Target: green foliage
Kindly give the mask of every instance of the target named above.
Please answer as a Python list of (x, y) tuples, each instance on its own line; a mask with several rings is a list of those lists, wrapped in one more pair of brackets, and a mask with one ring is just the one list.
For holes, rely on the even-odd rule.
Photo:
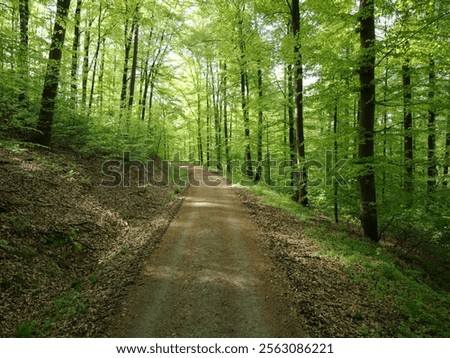
[(51, 246), (57, 248), (65, 247), (67, 246), (72, 247), (75, 252), (80, 253), (83, 251), (83, 245), (77, 241), (78, 233), (77, 229), (73, 227), (69, 229), (67, 233), (63, 232), (57, 232), (48, 234), (43, 236), (42, 239), (43, 244)]
[[(261, 185), (250, 187), (251, 192), (261, 197), (266, 204), (280, 207), (301, 219), (302, 229), (307, 237), (317, 243), (319, 247), (318, 255), (331, 257), (338, 260), (344, 264), (347, 272), (353, 279), (357, 283), (369, 291), (372, 297), (380, 301), (392, 303), (399, 318), (399, 323), (396, 329), (395, 336), (402, 337), (448, 337), (450, 333), (450, 322), (447, 309), (450, 303), (450, 274), (447, 267), (442, 267), (445, 263), (447, 252), (435, 253), (435, 258), (430, 263), (435, 260), (438, 271), (431, 271), (426, 257), (411, 262), (411, 254), (405, 257), (401, 248), (377, 245), (348, 232), (351, 224), (347, 223), (341, 227), (320, 219), (296, 205), (292, 205), (292, 201), (287, 197)], [(378, 336), (385, 336), (386, 332), (378, 332)], [(319, 219), (321, 224), (316, 224)]]
[(19, 338), (32, 338), (38, 336), (39, 336), (39, 322), (37, 321), (33, 321), (29, 322), (24, 322), (19, 325), (16, 329), (15, 337)]
[(15, 254), (25, 259), (30, 259), (36, 256), (37, 255), (37, 251), (36, 248), (29, 246), (27, 246), (25, 247), (15, 251)]
[(62, 318), (69, 317), (84, 313), (86, 310), (86, 305), (79, 292), (81, 283), (80, 282), (76, 288), (74, 286), (75, 290), (63, 294), (59, 296), (54, 299), (51, 306), (47, 308), (49, 313), (53, 318), (57, 320)]
[(99, 281), (99, 277), (93, 274), (88, 277), (88, 279), (89, 283), (93, 286), (97, 284)]
[[(82, 1), (80, 35), (77, 43), (73, 13), (68, 22), (55, 115), (52, 127), (53, 145), (70, 148), (86, 155), (122, 156), (125, 151), (140, 160), (157, 157), (171, 160), (178, 156), (180, 161), (212, 161), (217, 169), (233, 160), (232, 180), (267, 198), (268, 203), (279, 205), (309, 221), (308, 214), (290, 199), (296, 188), (290, 184), (292, 170), (299, 168), (289, 164), (291, 153), (289, 131), (292, 102), (288, 67), (295, 63), (294, 44), (300, 44), (304, 71), (304, 112), (306, 159), (327, 166), (327, 151), (333, 154), (333, 164), (340, 159), (347, 160), (340, 173), (346, 181), (336, 186), (327, 179), (325, 170), (309, 168), (309, 211), (353, 225), (360, 220), (358, 178), (364, 172), (365, 164), (358, 161), (359, 81), (360, 52), (357, 3), (350, 0), (331, 1), (311, 0), (301, 2), (301, 33), (295, 38), (291, 35), (289, 2), (281, 0), (252, 0), (240, 1), (186, 2), (144, 0), (123, 2), (102, 2)], [(374, 168), (376, 175), (377, 207), (382, 242), (392, 242), (406, 251), (406, 256), (414, 260), (419, 253), (430, 258), (425, 269), (437, 276), (440, 271), (432, 265), (434, 258), (450, 251), (450, 219), (448, 175), (444, 175), (450, 149), (446, 140), (450, 130), (449, 73), (450, 44), (447, 40), (449, 31), (448, 4), (443, 1), (376, 1), (376, 115)], [(28, 49), (22, 47), (19, 23), (19, 9), (16, 2), (2, 8), (0, 34), (0, 146), (17, 152), (35, 146), (26, 140), (36, 134), (36, 122), (41, 107), (44, 76), (48, 63), (46, 56), (55, 12), (53, 7), (37, 6), (30, 12)], [(241, 173), (240, 166), (248, 149), (254, 160), (258, 151), (268, 161), (285, 164), (285, 174), (274, 168), (259, 186)], [(75, 232), (48, 234), (42, 242), (55, 247), (69, 246), (80, 253), (83, 249)], [(348, 242), (345, 235), (336, 240), (347, 246), (348, 260), (354, 255), (376, 255), (377, 248)], [(92, 182), (78, 170), (56, 162), (53, 167), (69, 180), (77, 178), (84, 185)], [(139, 23), (138, 48), (125, 46), (133, 20)], [(25, 234), (29, 227), (26, 218), (15, 217), (12, 222), (15, 232)], [(402, 281), (393, 265), (382, 266), (383, 275)], [(404, 143), (409, 134), (413, 142), (413, 160), (407, 159)], [(412, 112), (413, 128), (404, 130), (405, 114)], [(411, 85), (406, 87), (403, 76), (405, 64), (409, 66)], [(139, 70), (132, 73), (134, 52)], [(174, 187), (174, 197), (182, 191), (178, 182)], [(8, 244), (0, 240), (0, 250), (8, 250)], [(32, 250), (23, 249), (22, 255), (32, 257)], [(409, 102), (404, 99), (407, 91), (412, 95)], [(434, 61), (434, 79), (429, 65)], [(242, 85), (247, 99), (243, 104)], [(132, 76), (137, 80), (132, 89)], [(409, 180), (413, 189), (406, 188)]]
[(81, 295), (79, 291), (82, 289), (82, 285), (76, 280), (74, 280), (75, 286), (73, 290), (62, 294), (56, 297), (49, 305), (44, 307), (43, 312), (45, 318), (22, 322), (16, 329), (15, 336), (21, 338), (26, 338), (47, 337), (55, 322), (69, 318), (84, 313), (87, 308), (85, 300)]
[(5, 250), (5, 251), (10, 249), (10, 246), (8, 241), (3, 239), (1, 239), (0, 242), (0, 249)]

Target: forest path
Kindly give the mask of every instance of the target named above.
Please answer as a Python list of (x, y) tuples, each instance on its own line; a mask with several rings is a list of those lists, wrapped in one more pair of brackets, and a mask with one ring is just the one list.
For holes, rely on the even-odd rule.
[(137, 282), (129, 288), (122, 307), (108, 335), (119, 337), (301, 337), (306, 335), (296, 314), (289, 288), (266, 253), (258, 238), (258, 229), (232, 187), (227, 185), (222, 177), (206, 173), (199, 168), (190, 172), (201, 185), (191, 185), (180, 209), (162, 239), (161, 245), (147, 261)]

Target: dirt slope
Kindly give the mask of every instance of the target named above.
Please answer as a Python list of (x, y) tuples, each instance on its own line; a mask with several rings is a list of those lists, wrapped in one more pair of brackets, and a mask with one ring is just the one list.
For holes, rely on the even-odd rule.
[[(261, 246), (260, 232), (240, 201), (234, 189), (226, 185), (220, 177), (210, 176), (197, 168), (195, 175), (197, 179), (204, 177), (200, 186), (191, 186), (178, 213), (163, 237), (160, 246), (148, 260), (140, 277), (135, 285), (130, 286), (121, 311), (110, 332), (110, 336), (133, 337), (301, 337), (307, 335), (303, 328), (302, 320), (297, 316), (288, 286)], [(222, 180), (222, 186), (210, 185), (216, 180)]]
[(20, 149), (8, 150), (0, 148), (0, 337), (18, 336), (23, 337), (41, 336), (84, 337), (101, 335), (114, 312), (126, 285), (132, 282), (141, 268), (142, 258), (152, 251), (177, 209), (179, 201), (173, 200), (174, 188), (168, 187), (107, 187), (100, 185), (104, 177), (101, 172), (102, 160), (98, 158), (83, 158), (70, 152), (57, 151), (53, 153), (45, 151)]

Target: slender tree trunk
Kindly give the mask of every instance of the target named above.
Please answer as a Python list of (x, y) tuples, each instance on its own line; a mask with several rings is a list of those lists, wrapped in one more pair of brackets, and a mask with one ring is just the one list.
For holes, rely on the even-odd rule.
[[(339, 106), (335, 105), (334, 112), (333, 126), (334, 140), (334, 159), (336, 163), (339, 159), (339, 155), (338, 134), (338, 107)], [(337, 180), (334, 180), (333, 187), (334, 185), (334, 213), (335, 223), (338, 224), (339, 222), (339, 184)]]
[(151, 71), (150, 78), (150, 85), (148, 109), (148, 128), (150, 129), (152, 119), (153, 109), (153, 102), (155, 90), (156, 82), (156, 78), (155, 80), (156, 74), (156, 70), (152, 64), (152, 66), (150, 70)]
[(125, 49), (124, 56), (124, 62), (122, 76), (121, 96), (120, 97), (121, 109), (126, 107), (127, 90), (128, 84), (128, 80), (129, 62), (131, 47), (132, 39), (134, 30), (132, 26), (130, 31), (129, 24), (129, 19), (126, 19), (124, 30), (124, 36), (125, 44), (124, 51)]
[(100, 114), (104, 113), (103, 112), (103, 96), (104, 90), (103, 81), (105, 65), (105, 49), (106, 51), (105, 44), (106, 40), (103, 37), (102, 43), (101, 58), (99, 74), (98, 82), (99, 84), (99, 102)]
[[(294, 92), (293, 66), (289, 64), (287, 67), (287, 91), (288, 95), (287, 102), (288, 115), (289, 137), (290, 163), (291, 165), (291, 186), (293, 187), (295, 186), (294, 173), (296, 169), (297, 162), (296, 153), (295, 123), (294, 100)], [(297, 197), (298, 193), (294, 196)]]
[(133, 55), (131, 72), (130, 81), (129, 96), (128, 105), (128, 109), (131, 110), (134, 101), (135, 87), (137, 70), (138, 58), (139, 36), (138, 12), (138, 8), (137, 7), (136, 10), (133, 22), (134, 34)]
[(285, 154), (284, 155), (285, 159), (290, 157), (290, 150), (288, 142), (289, 133), (288, 118), (288, 105), (287, 86), (287, 82), (288, 80), (286, 68), (284, 68), (283, 85), (283, 93), (284, 97), (283, 110), (283, 146)]
[[(406, 175), (404, 186), (405, 191), (410, 194), (413, 192), (413, 175), (414, 171), (413, 160), (413, 137), (412, 133), (413, 125), (413, 119), (411, 109), (411, 105), (412, 95), (411, 86), (410, 63), (409, 59), (406, 59), (402, 69), (403, 85), (404, 114), (404, 151)], [(411, 202), (411, 198), (408, 198), (408, 202)]]
[[(248, 76), (247, 69), (246, 46), (243, 31), (243, 22), (242, 17), (239, 21), (239, 38), (240, 60), (239, 67), (240, 65), (240, 77), (241, 99), (241, 105), (242, 109), (243, 117), (245, 140), (245, 149), (244, 156), (246, 163), (246, 174), (249, 178), (253, 178), (253, 171), (251, 151), (250, 136), (251, 138), (250, 129), (249, 100), (250, 94), (249, 95)], [(245, 6), (241, 11), (245, 11)], [(238, 16), (243, 16), (240, 12)]]
[(148, 60), (146, 60), (143, 69), (143, 78), (144, 80), (142, 97), (141, 102), (141, 121), (145, 121), (146, 112), (147, 100), (149, 86), (150, 80), (150, 76), (149, 65)]
[(28, 71), (29, 73), (28, 64), (28, 44), (29, 38), (28, 34), (29, 22), (29, 0), (19, 0), (20, 34), (20, 40), (19, 63), (19, 72), (21, 81), (20, 85), (19, 94), (19, 101), (24, 105), (27, 97), (27, 91)]
[(220, 96), (219, 91), (216, 87), (216, 80), (214, 74), (212, 63), (210, 62), (209, 67), (211, 78), (212, 103), (214, 117), (215, 141), (216, 151), (216, 162), (218, 170), (222, 170), (222, 157), (221, 130), (219, 108), (219, 100), (218, 100)]
[(89, 99), (88, 104), (88, 112), (87, 116), (89, 119), (91, 111), (93, 103), (94, 93), (96, 76), (97, 72), (98, 60), (98, 55), (96, 55), (93, 60), (94, 61), (93, 68), (92, 78), (91, 82)]
[(93, 61), (93, 71), (91, 84), (89, 100), (88, 109), (88, 118), (90, 115), (93, 103), (95, 84), (97, 73), (98, 62), (98, 58), (100, 50), (100, 47), (102, 43), (102, 38), (101, 31), (103, 18), (102, 15), (102, 5), (100, 2), (99, 9), (99, 13), (97, 25), (97, 40)]
[(436, 185), (436, 181), (437, 171), (435, 159), (436, 141), (436, 134), (435, 121), (436, 117), (434, 99), (435, 101), (435, 89), (436, 79), (435, 68), (435, 64), (434, 60), (430, 60), (429, 69), (429, 88), (430, 86), (428, 97), (429, 102), (428, 119), (428, 164), (427, 175), (428, 173), (427, 189), (428, 193), (432, 193), (435, 189)]
[[(383, 159), (386, 163), (387, 155), (387, 131), (388, 113), (386, 105), (388, 92), (389, 67), (389, 63), (390, 62), (386, 61), (385, 74), (384, 79), (383, 100), (384, 104), (383, 119)], [(385, 202), (386, 184), (387, 177), (386, 172), (386, 168), (383, 167), (382, 174), (382, 202)]]
[(448, 115), (447, 117), (447, 121), (446, 142), (446, 147), (444, 163), (444, 168), (443, 172), (444, 176), (444, 180), (443, 182), (444, 186), (448, 186), (449, 184), (449, 176), (450, 156), (450, 115)]
[[(163, 43), (165, 38), (165, 30), (161, 34), (159, 41), (159, 46), (156, 54), (153, 59), (149, 70), (147, 74), (147, 82), (145, 86), (144, 92), (145, 92), (141, 117), (143, 121), (145, 118), (145, 114), (146, 94), (148, 90), (147, 87), (150, 86), (148, 109), (148, 128), (150, 129), (152, 114), (153, 102), (155, 86), (159, 68), (161, 65), (164, 57), (167, 50), (168, 46), (163, 47)], [(153, 30), (150, 36), (150, 41), (152, 37)], [(147, 56), (150, 57), (150, 55)]]
[[(304, 134), (303, 102), (303, 61), (301, 52), (300, 31), (300, 15), (299, 0), (292, 0), (292, 23), (293, 35), (295, 39), (294, 51), (295, 61), (295, 80), (294, 78), (296, 91), (295, 96), (296, 118), (296, 152), (299, 163), (303, 164), (306, 159), (305, 141)], [(298, 199), (301, 205), (306, 207), (309, 205), (307, 191), (307, 185), (308, 181), (307, 174), (307, 170), (306, 165), (301, 165), (299, 182), (298, 185)]]
[(374, 0), (360, 0), (360, 35), (362, 58), (361, 56), (360, 79), (360, 99), (361, 103), (359, 127), (360, 140), (359, 149), (359, 160), (364, 167), (364, 171), (359, 177), (361, 209), (360, 217), (364, 236), (369, 237), (373, 242), (378, 242), (379, 238), (378, 233), (378, 226), (376, 193), (374, 159), (374, 134), (375, 112), (375, 62), (376, 58), (375, 41), (375, 9)]
[(89, 72), (89, 61), (90, 51), (91, 33), (91, 29), (94, 19), (92, 19), (86, 22), (86, 30), (84, 42), (84, 55), (82, 71), (82, 106), (86, 108), (87, 100), (87, 87)]
[(225, 147), (226, 165), (227, 173), (231, 173), (232, 169), (231, 167), (230, 152), (230, 143), (229, 139), (228, 120), (228, 80), (227, 65), (225, 62), (223, 65), (223, 77), (222, 81), (223, 89), (223, 111), (224, 127)]
[[(149, 49), (146, 55), (145, 61), (145, 64), (143, 68), (144, 74), (144, 88), (141, 103), (142, 108), (141, 111), (141, 120), (145, 122), (146, 113), (147, 99), (150, 81), (151, 73), (149, 66), (150, 60), (150, 49)], [(153, 26), (152, 28), (149, 35), (148, 42), (151, 43), (153, 38), (153, 32), (154, 34)]]
[(77, 3), (75, 13), (75, 19), (73, 40), (72, 47), (72, 53), (71, 76), (71, 100), (75, 109), (77, 102), (77, 83), (78, 79), (77, 78), (79, 49), (80, 43), (80, 30), (81, 16), (82, 0), (77, 0)]
[(61, 64), (62, 52), (65, 36), (67, 15), (70, 5), (70, 0), (58, 0), (57, 3), (55, 20), (45, 76), (41, 102), (41, 108), (39, 114), (37, 126), (38, 131), (34, 138), (34, 142), (46, 146), (50, 146), (51, 142), (52, 130), (55, 105), (58, 89)]
[(201, 117), (201, 95), (199, 89), (197, 92), (197, 138), (199, 157), (200, 165), (204, 165), (203, 150), (202, 132)]
[[(359, 129), (359, 125), (361, 118), (361, 103), (360, 94), (358, 94), (354, 101), (354, 106), (353, 125), (353, 129), (354, 129), (356, 133)], [(358, 157), (359, 148), (358, 139), (354, 140), (354, 147), (353, 145), (349, 153), (353, 153), (353, 159), (356, 161)]]
[(207, 134), (206, 143), (206, 155), (207, 165), (210, 166), (211, 164), (211, 110), (211, 105), (209, 83), (209, 74), (208, 67), (207, 65), (206, 72), (206, 130)]
[(258, 69), (257, 75), (258, 79), (258, 97), (259, 101), (258, 106), (258, 122), (257, 145), (257, 157), (258, 165), (256, 171), (255, 178), (255, 182), (259, 182), (262, 178), (262, 173), (263, 151), (263, 119), (264, 115), (263, 110), (263, 73), (261, 69)]

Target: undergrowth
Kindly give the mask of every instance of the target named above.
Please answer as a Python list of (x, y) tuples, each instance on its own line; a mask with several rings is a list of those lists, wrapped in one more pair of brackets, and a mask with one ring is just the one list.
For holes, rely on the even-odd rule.
[[(324, 220), (317, 212), (307, 210), (291, 200), (291, 198), (263, 185), (254, 185), (246, 188), (252, 193), (262, 198), (264, 204), (281, 208), (300, 219), (302, 223), (302, 229), (308, 238), (316, 243), (319, 248), (319, 255), (332, 257), (344, 264), (350, 277), (358, 284), (364, 286), (369, 294), (378, 300), (384, 300), (393, 304), (400, 320), (396, 324), (396, 337), (450, 337), (450, 303), (449, 274), (448, 267), (441, 267), (440, 275), (428, 268), (439, 262), (445, 262), (446, 257), (444, 252), (441, 257), (428, 257), (422, 258), (416, 253), (410, 256), (406, 255), (403, 247), (390, 245), (387, 241), (377, 245), (355, 234), (356, 228), (351, 228), (352, 223), (345, 223), (337, 225), (328, 220)], [(384, 332), (380, 331), (375, 335), (384, 336)], [(432, 260), (425, 265), (422, 260)]]

